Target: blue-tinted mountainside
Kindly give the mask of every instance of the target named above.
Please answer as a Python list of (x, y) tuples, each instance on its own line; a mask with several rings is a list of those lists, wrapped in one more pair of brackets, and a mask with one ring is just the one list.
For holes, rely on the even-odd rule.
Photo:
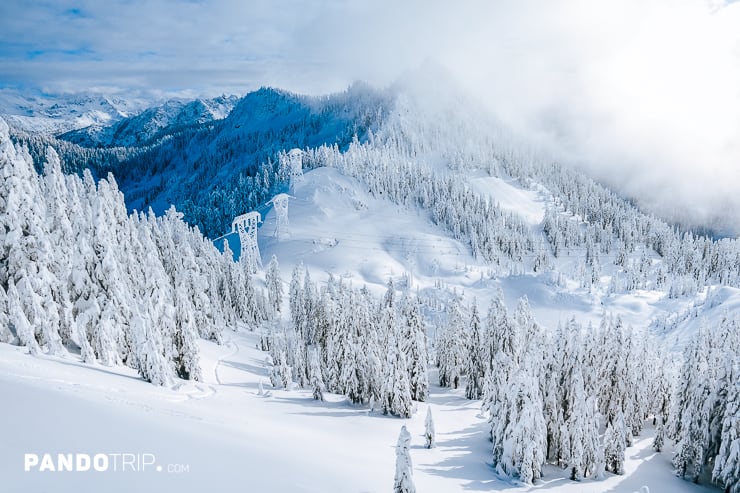
[[(226, 118), (219, 120), (178, 120), (142, 138), (141, 122), (152, 121), (150, 109), (138, 117), (125, 119), (102, 132), (108, 136), (103, 149), (97, 148), (104, 144), (79, 131), (66, 134), (54, 145), (75, 170), (90, 167), (100, 176), (112, 171), (125, 195), (129, 209), (145, 210), (151, 206), (156, 213), (161, 213), (172, 204), (185, 213), (185, 219), (211, 237), (219, 236), (227, 230), (233, 217), (259, 206), (282, 186), (283, 178), (279, 174), (277, 153), (294, 148), (316, 147), (325, 144), (345, 149), (355, 136), (361, 141), (367, 137), (368, 131), (378, 126), (387, 103), (386, 96), (364, 85), (356, 84), (344, 92), (321, 98), (299, 96), (283, 91), (265, 88), (253, 92), (240, 99)], [(38, 142), (38, 136), (27, 139), (33, 154), (49, 142)], [(147, 145), (137, 145), (132, 136), (137, 138)]]

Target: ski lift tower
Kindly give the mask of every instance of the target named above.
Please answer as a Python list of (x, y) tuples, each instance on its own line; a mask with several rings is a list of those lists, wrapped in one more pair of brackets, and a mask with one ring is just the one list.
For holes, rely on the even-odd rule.
[(274, 207), (276, 215), (276, 225), (274, 235), (278, 240), (289, 236), (288, 201), (292, 197), (285, 193), (281, 193), (274, 196), (270, 201)]
[(241, 248), (239, 261), (246, 263), (247, 267), (251, 273), (256, 273), (258, 268), (262, 267), (261, 259), (258, 247), (257, 238), (257, 231), (258, 223), (261, 222), (261, 216), (259, 212), (254, 211), (235, 217), (232, 223), (232, 233), (239, 233)]

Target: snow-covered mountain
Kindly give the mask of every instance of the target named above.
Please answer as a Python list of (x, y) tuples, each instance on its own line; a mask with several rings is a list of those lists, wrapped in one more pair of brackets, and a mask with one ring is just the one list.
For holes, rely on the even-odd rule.
[[(132, 209), (145, 210), (149, 207), (162, 214), (172, 203), (186, 214), (186, 219), (210, 236), (219, 236), (230, 224), (231, 218), (265, 202), (284, 178), (277, 178), (280, 152), (291, 149), (333, 145), (345, 150), (355, 137), (364, 141), (372, 128), (378, 129), (385, 108), (390, 102), (389, 95), (359, 82), (344, 92), (324, 97), (307, 97), (269, 88), (260, 89), (240, 98), (226, 118), (210, 120), (224, 114), (233, 101), (229, 98), (183, 104), (178, 102), (149, 109), (136, 116), (101, 129), (86, 129), (65, 134), (60, 139), (27, 132), (17, 136), (29, 147), (37, 162), (43, 161), (47, 146), (52, 144), (63, 156), (69, 172), (89, 168), (100, 178), (112, 171), (127, 197), (127, 205)], [(99, 137), (111, 145), (111, 149), (100, 148), (93, 140)], [(120, 147), (132, 142), (149, 143), (142, 147)], [(88, 147), (72, 144), (68, 140), (78, 141)]]
[(87, 147), (129, 147), (140, 146), (148, 144), (165, 134), (177, 131), (184, 127), (222, 119), (228, 116), (239, 98), (235, 96), (228, 96), (225, 95), (210, 99), (201, 99), (191, 100), (171, 99), (158, 106), (151, 107), (133, 116), (120, 119), (113, 123), (107, 122), (103, 125), (95, 124), (62, 134), (59, 138)]
[(25, 93), (9, 89), (0, 89), (0, 114), (9, 122), (25, 130), (56, 135), (70, 130), (93, 126), (109, 125), (121, 119), (137, 113), (150, 104), (150, 100), (138, 98), (124, 98), (92, 93), (68, 94)]

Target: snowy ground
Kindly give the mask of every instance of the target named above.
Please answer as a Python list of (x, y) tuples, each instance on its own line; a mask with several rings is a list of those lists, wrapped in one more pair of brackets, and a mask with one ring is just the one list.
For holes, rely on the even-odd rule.
[[(145, 383), (130, 369), (83, 365), (75, 354), (65, 358), (31, 357), (21, 348), (0, 344), (0, 405), (3, 430), (0, 434), (0, 492), (157, 491), (383, 492), (392, 488), (395, 456), (394, 448), (402, 423), (411, 431), (415, 482), (419, 492), (447, 492), (464, 491), (633, 492), (645, 484), (654, 492), (717, 491), (678, 480), (671, 472), (669, 451), (656, 455), (650, 447), (651, 426), (627, 453), (626, 475), (573, 483), (556, 467), (547, 467), (543, 480), (530, 488), (497, 479), (491, 468), (485, 418), (480, 414), (479, 403), (464, 399), (462, 392), (432, 387), (431, 397), (410, 420), (385, 417), (332, 394), (322, 404), (304, 390), (279, 391), (270, 388), (264, 353), (256, 349), (257, 333), (227, 332), (224, 346), (201, 342), (204, 382), (183, 382), (169, 390)], [(503, 287), (509, 309), (526, 293), (539, 322), (551, 329), (574, 314), (580, 321), (598, 321), (604, 312), (619, 314), (636, 327), (646, 327), (652, 319), (670, 314), (678, 319), (666, 335), (680, 341), (701, 322), (689, 309), (693, 300), (668, 300), (659, 293), (647, 291), (608, 297), (602, 288), (590, 293), (571, 284), (557, 285), (548, 275), (490, 276), (485, 265), (472, 258), (466, 248), (429, 222), (424, 211), (401, 208), (370, 195), (364, 186), (326, 167), (306, 174), (290, 193), (290, 236), (279, 241), (271, 236), (275, 227), (274, 213), (270, 210), (259, 233), (263, 262), (277, 254), (286, 283), (295, 264), (303, 261), (316, 281), (325, 282), (330, 272), (357, 287), (364, 285), (381, 295), (390, 276), (397, 280), (410, 272), (413, 290), (429, 294), (439, 283), (464, 293), (467, 303), (475, 296), (484, 311), (496, 287)], [(24, 472), (24, 453), (153, 454), (163, 471), (89, 472)], [(508, 209), (523, 211), (533, 228), (538, 226), (547, 198), (502, 180), (479, 177), (472, 183)], [(722, 289), (697, 310), (713, 319), (740, 305), (740, 290)], [(438, 449), (424, 450), (422, 433), (427, 405), (431, 407), (436, 425)], [(567, 258), (557, 266), (566, 273)], [(258, 393), (261, 380), (268, 395)]]
[[(404, 273), (410, 274), (412, 291), (432, 295), (436, 285), (441, 284), (464, 294), (467, 304), (475, 298), (482, 311), (486, 309), (497, 288), (502, 287), (509, 308), (513, 309), (521, 296), (527, 295), (537, 320), (551, 329), (574, 316), (581, 322), (598, 324), (605, 314), (620, 315), (626, 323), (638, 328), (647, 327), (652, 319), (685, 310), (693, 299), (668, 300), (663, 292), (638, 290), (627, 295), (607, 295), (611, 272), (606, 260), (601, 285), (589, 291), (568, 280), (578, 255), (564, 255), (555, 262), (557, 270), (565, 274), (566, 284), (558, 286), (553, 273), (500, 276), (491, 275), (489, 266), (473, 257), (465, 244), (451, 238), (446, 231), (430, 222), (427, 211), (410, 208), (403, 208), (370, 194), (365, 186), (331, 168), (319, 168), (306, 173), (290, 192), (293, 197), (289, 203), (289, 237), (279, 240), (273, 237), (276, 225), (274, 209), (267, 212), (258, 234), (260, 251), (265, 264), (274, 253), (280, 262), (283, 279), (289, 282), (292, 268), (301, 261), (310, 269), (313, 281), (326, 282), (329, 272), (358, 287), (365, 285), (378, 296), (384, 292), (389, 278), (402, 283)], [(549, 196), (543, 191), (524, 190), (514, 182), (486, 176), (474, 176), (470, 186), (508, 210), (520, 213), (533, 229), (539, 228)], [(238, 241), (231, 246), (238, 250)]]
[[(626, 476), (609, 476), (603, 481), (570, 482), (558, 468), (548, 467), (543, 482), (531, 487), (519, 487), (497, 479), (490, 466), (485, 420), (479, 413), (479, 402), (467, 401), (460, 393), (433, 386), (430, 403), (436, 426), (438, 449), (423, 449), (425, 403), (409, 421), (386, 417), (331, 394), (326, 402), (313, 401), (309, 391), (299, 390), (271, 390), (264, 363), (265, 354), (256, 349), (256, 333), (227, 333), (225, 345), (202, 342), (203, 383), (183, 383), (172, 389), (160, 389), (144, 382), (128, 369), (84, 366), (75, 355), (64, 359), (29, 356), (20, 348), (0, 344), (0, 392), (3, 397), (3, 421), (5, 425), (0, 444), (0, 490), (4, 492), (149, 491), (174, 491), (377, 492), (391, 490), (395, 461), (394, 446), (402, 423), (411, 431), (415, 482), (419, 492), (483, 491), (630, 492), (648, 484), (653, 492), (681, 492), (712, 491), (674, 478), (668, 465), (669, 453), (655, 454), (650, 447), (649, 432), (627, 451)], [(114, 453), (153, 454), (163, 470), (112, 472), (23, 472), (24, 453)], [(260, 380), (267, 395), (259, 395)], [(187, 472), (167, 472), (185, 467)]]

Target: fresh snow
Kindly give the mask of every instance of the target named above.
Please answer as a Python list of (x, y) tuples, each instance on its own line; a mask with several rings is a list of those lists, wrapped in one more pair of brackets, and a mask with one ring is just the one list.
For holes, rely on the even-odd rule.
[(543, 220), (545, 209), (544, 192), (538, 192), (531, 190), (524, 189), (513, 180), (504, 180), (500, 178), (489, 176), (474, 177), (470, 180), (472, 188), (482, 195), (487, 197), (504, 209), (518, 214), (524, 218), (528, 223), (534, 226), (539, 225)]
[[(105, 491), (189, 491), (245, 489), (259, 491), (388, 491), (393, 483), (396, 443), (402, 424), (410, 430), (414, 482), (418, 491), (551, 491), (565, 493), (595, 491), (633, 492), (645, 485), (654, 491), (718, 491), (677, 479), (670, 469), (671, 447), (658, 454), (650, 448), (654, 429), (650, 424), (627, 450), (624, 476), (607, 475), (605, 480), (569, 481), (566, 472), (548, 464), (542, 479), (530, 487), (496, 476), (491, 464), (490, 428), (478, 402), (465, 399), (463, 388), (452, 390), (438, 387), (436, 370), (431, 371), (429, 403), (419, 403), (411, 419), (390, 418), (366, 406), (350, 404), (346, 397), (326, 393), (326, 402), (313, 401), (311, 389), (277, 390), (270, 385), (268, 355), (258, 349), (260, 333), (241, 327), (236, 331), (225, 330), (223, 345), (199, 340), (203, 381), (178, 381), (165, 389), (145, 383), (132, 368), (82, 364), (78, 355), (28, 357), (26, 349), (0, 343), (0, 386), (7, 425), (0, 448), (0, 491), (75, 491), (86, 489)], [(278, 258), (285, 287), (295, 264), (302, 262), (321, 286), (331, 274), (355, 288), (366, 286), (377, 297), (385, 291), (388, 279), (426, 300), (450, 299), (455, 294), (485, 310), (498, 288), (503, 288), (505, 302), (511, 312), (521, 296), (527, 296), (537, 322), (551, 332), (574, 315), (579, 322), (597, 324), (606, 315), (619, 316), (627, 324), (660, 335), (678, 352), (704, 323), (717, 324), (725, 313), (740, 310), (740, 289), (718, 288), (672, 299), (662, 291), (643, 289), (610, 293), (607, 288), (616, 268), (605, 255), (599, 283), (586, 288), (578, 284), (573, 273), (585, 255), (582, 247), (552, 259), (552, 270), (500, 273), (472, 255), (466, 241), (453, 239), (444, 227), (431, 223), (429, 210), (395, 205), (357, 180), (329, 167), (307, 171), (290, 189), (288, 233), (275, 239), (276, 211), (263, 208), (264, 223), (257, 233), (264, 266), (274, 254)], [(154, 453), (160, 465), (188, 465), (188, 473), (23, 473), (24, 453)], [(503, 209), (518, 214), (537, 237), (542, 235), (543, 218), (555, 201), (544, 187), (525, 188), (517, 180), (487, 176), (477, 169), (466, 175), (466, 185)], [(243, 125), (280, 127), (284, 122), (266, 107), (245, 105), (224, 125), (225, 139)], [(424, 448), (426, 408), (433, 411), (437, 448)], [(155, 130), (174, 113), (166, 110), (149, 121)], [(276, 92), (270, 97), (279, 102), (289, 97)], [(339, 124), (333, 122), (324, 132), (330, 135)], [(657, 261), (657, 254), (648, 252), (648, 263)], [(441, 313), (425, 313), (433, 321)], [(438, 328), (430, 324), (430, 339)], [(629, 253), (634, 261), (641, 251)], [(173, 182), (183, 178), (172, 173)]]
[[(537, 321), (551, 329), (574, 316), (581, 322), (597, 325), (605, 314), (621, 316), (625, 323), (644, 329), (651, 320), (686, 310), (693, 302), (687, 299), (668, 300), (664, 292), (640, 290), (627, 294), (607, 294), (605, 287), (591, 291), (577, 287), (571, 280), (562, 287), (556, 284), (553, 273), (494, 276), (485, 262), (474, 258), (465, 244), (452, 238), (442, 227), (432, 224), (427, 212), (413, 207), (403, 208), (370, 193), (366, 186), (332, 168), (317, 168), (306, 173), (291, 188), (288, 214), (290, 223), (288, 237), (278, 240), (274, 235), (276, 220), (274, 210), (268, 208), (258, 233), (259, 248), (265, 265), (274, 254), (280, 262), (283, 279), (287, 282), (294, 265), (303, 262), (311, 271), (313, 280), (326, 281), (329, 273), (352, 283), (356, 287), (366, 286), (377, 296), (383, 295), (388, 279), (403, 283), (405, 274), (410, 276), (412, 291), (435, 296), (439, 284), (463, 294), (468, 301), (477, 298), (478, 306), (485, 310), (499, 286), (503, 289), (507, 305), (512, 311), (520, 297), (527, 295)], [(520, 212), (535, 229), (539, 226), (549, 197), (545, 192), (526, 189), (514, 182), (486, 176), (472, 178), (471, 185), (508, 210)], [(569, 274), (578, 256), (565, 256), (556, 261), (558, 271)], [(239, 245), (236, 239), (231, 248), (238, 252)], [(602, 286), (608, 286), (609, 277), (603, 277)]]
[[(326, 402), (313, 401), (310, 390), (272, 390), (262, 352), (256, 349), (259, 334), (242, 331), (226, 334), (224, 345), (200, 341), (204, 382), (182, 382), (169, 390), (143, 382), (133, 371), (119, 367), (90, 366), (80, 363), (78, 356), (29, 358), (24, 348), (0, 344), (0, 391), (4, 396), (4, 420), (14, 425), (6, 427), (0, 449), (2, 491), (15, 492), (55, 491), (172, 491), (189, 492), (242, 490), (280, 492), (380, 492), (392, 489), (396, 441), (400, 427), (405, 423), (412, 437), (413, 478), (418, 491), (433, 492), (474, 491), (631, 492), (646, 484), (654, 491), (687, 492), (716, 491), (680, 480), (672, 474), (669, 463), (670, 451), (653, 453), (649, 429), (627, 452), (626, 476), (608, 475), (604, 481), (585, 480), (577, 484), (564, 478), (564, 471), (547, 466), (542, 483), (532, 486), (520, 486), (496, 477), (489, 464), (489, 443), (486, 439), (486, 419), (480, 414), (479, 401), (465, 400), (462, 389), (451, 391), (432, 384), (429, 404), (419, 402), (416, 414), (409, 420), (386, 417), (363, 406), (350, 405), (344, 397), (328, 394)], [(23, 453), (153, 453), (163, 472), (23, 472)], [(424, 448), (424, 422), (427, 405), (432, 409), (436, 430), (437, 448)], [(168, 465), (189, 465), (189, 472), (167, 473)], [(258, 395), (260, 381), (267, 395)]]

